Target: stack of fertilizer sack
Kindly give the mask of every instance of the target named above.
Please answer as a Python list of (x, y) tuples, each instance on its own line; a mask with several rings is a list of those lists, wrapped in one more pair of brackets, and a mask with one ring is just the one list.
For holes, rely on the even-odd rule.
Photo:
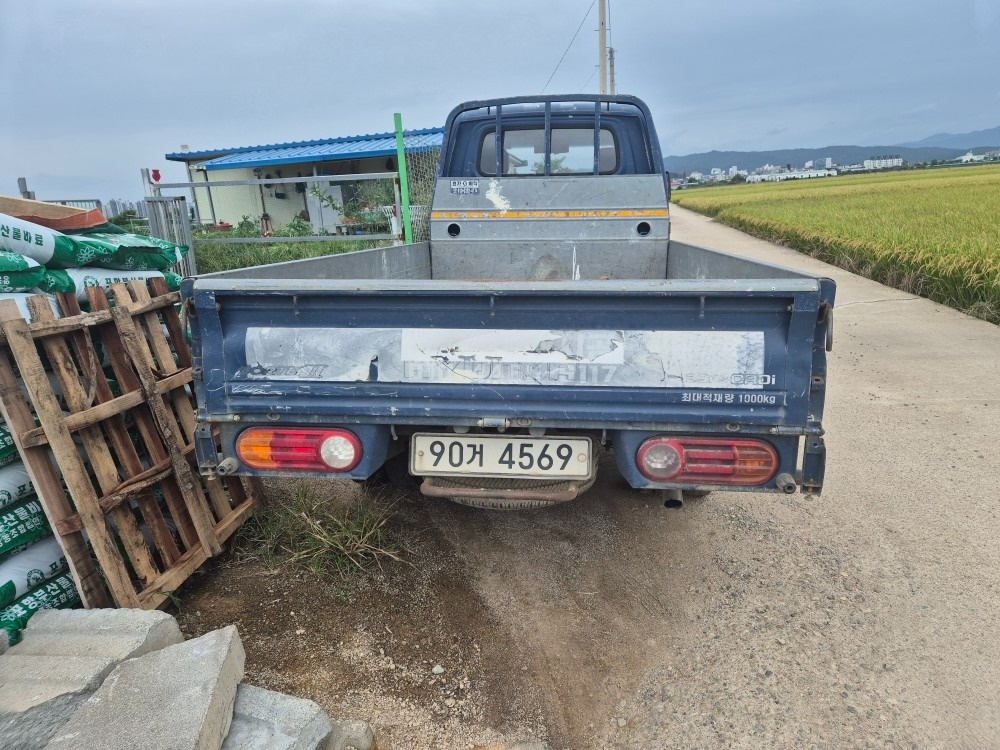
[(0, 428), (0, 434), (7, 439), (0, 444), (0, 461), (7, 464), (0, 469), (0, 653), (18, 641), (21, 631), (33, 613), (40, 609), (78, 606), (80, 601), (61, 549), (54, 536), (24, 466), (19, 460), (6, 428)]
[[(104, 287), (137, 279), (163, 278), (171, 290), (178, 288), (180, 277), (168, 271), (188, 250), (167, 241), (127, 232), (107, 222), (96, 210), (87, 212), (18, 199), (0, 198), (0, 224), (0, 300), (13, 300), (24, 318), (31, 320), (26, 301), (36, 294), (46, 294), (56, 317), (60, 315), (53, 293), (73, 293), (86, 310), (87, 287)], [(0, 419), (0, 652), (17, 642), (30, 616), (39, 609), (79, 606), (80, 600), (60, 547), (52, 531), (6, 425)], [(61, 226), (68, 231), (59, 231), (53, 226)]]
[(74, 292), (82, 303), (87, 301), (86, 288), (93, 286), (107, 286), (136, 279), (164, 278), (170, 288), (176, 289), (180, 280), (178, 276), (165, 270), (181, 261), (188, 248), (159, 239), (127, 232), (114, 225), (106, 223), (72, 234), (68, 234), (0, 212), (0, 292), (10, 299), (21, 300), (30, 292)]

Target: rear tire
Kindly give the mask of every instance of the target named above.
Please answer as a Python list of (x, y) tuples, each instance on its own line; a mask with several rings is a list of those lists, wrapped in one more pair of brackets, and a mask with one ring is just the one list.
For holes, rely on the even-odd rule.
[[(480, 509), (495, 510), (522, 510), (542, 508), (562, 504), (571, 500), (551, 500), (528, 498), (494, 497), (473, 497), (451, 496), (447, 500), (455, 503)], [(596, 481), (596, 471), (591, 478), (578, 488), (577, 497), (590, 489)]]
[(502, 498), (475, 498), (449, 497), (448, 501), (458, 504), (479, 509), (494, 510), (509, 510), (513, 511), (533, 509), (562, 504), (555, 502), (540, 500), (526, 500)]

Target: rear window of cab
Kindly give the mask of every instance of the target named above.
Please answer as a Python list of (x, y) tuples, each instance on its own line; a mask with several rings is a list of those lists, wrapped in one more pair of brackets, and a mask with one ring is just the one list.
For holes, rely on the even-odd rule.
[[(586, 175), (594, 173), (595, 140), (593, 127), (552, 127), (549, 175)], [(545, 127), (503, 129), (502, 134), (502, 153), (501, 176), (545, 175)], [(609, 128), (601, 128), (600, 133), (598, 174), (612, 174), (618, 170), (620, 163), (620, 156), (616, 139)], [(493, 176), (497, 174), (495, 130), (486, 130), (479, 146), (478, 170), (482, 176)]]

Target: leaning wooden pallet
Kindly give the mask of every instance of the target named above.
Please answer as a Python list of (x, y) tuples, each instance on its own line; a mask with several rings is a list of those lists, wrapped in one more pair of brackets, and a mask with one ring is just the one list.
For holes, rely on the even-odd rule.
[[(0, 303), (0, 328), (4, 335), (0, 364), (0, 407), (66, 557), (85, 606), (157, 607), (169, 600), (171, 594), (233, 534), (257, 503), (257, 492), (234, 479), (207, 479), (198, 475), (193, 451), (194, 413), (190, 392), (191, 357), (175, 307), (179, 295), (167, 292), (162, 280), (153, 280), (150, 290), (143, 282), (112, 286), (110, 296), (98, 288), (87, 290), (92, 312), (82, 313), (75, 295), (58, 295), (63, 317), (57, 320), (43, 296), (28, 301), (34, 323), (28, 323), (7, 303)], [(56, 389), (45, 370), (50, 367)], [(26, 403), (19, 379), (29, 395)]]

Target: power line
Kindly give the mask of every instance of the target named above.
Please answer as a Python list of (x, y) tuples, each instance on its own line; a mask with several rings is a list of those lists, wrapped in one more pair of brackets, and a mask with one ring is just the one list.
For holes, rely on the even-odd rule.
[(580, 92), (585, 92), (587, 86), (594, 77), (598, 70), (598, 66), (595, 65), (592, 72), (584, 84), (580, 88)]
[(593, 1), (585, 14), (565, 51), (560, 58), (552, 73), (540, 93), (544, 93), (546, 89), (551, 82), (576, 39), (594, 6), (598, 0), (593, 0)]

